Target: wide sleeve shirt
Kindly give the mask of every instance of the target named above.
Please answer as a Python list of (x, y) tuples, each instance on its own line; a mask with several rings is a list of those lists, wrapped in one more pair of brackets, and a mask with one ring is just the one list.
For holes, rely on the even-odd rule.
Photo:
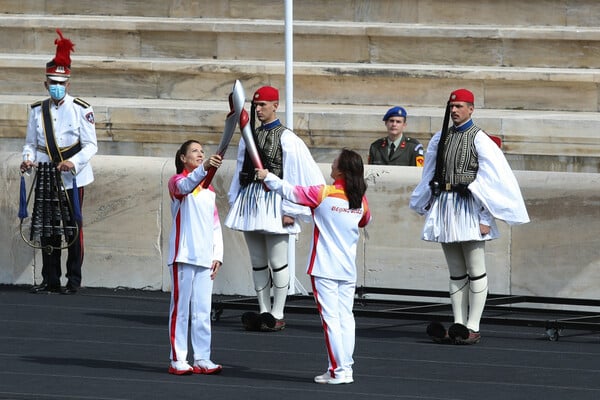
[[(468, 187), (472, 194), (484, 207), (480, 212), (480, 222), (489, 225), (491, 218), (496, 218), (504, 221), (510, 225), (522, 224), (530, 221), (523, 198), (516, 178), (502, 152), (496, 144), (485, 132), (480, 130), (476, 135), (474, 141), (478, 156), (479, 168), (475, 179)], [(429, 184), (435, 174), (437, 150), (442, 132), (437, 132), (431, 140), (428, 146), (421, 180), (411, 195), (409, 207), (423, 216), (429, 210), (434, 199)]]
[[(295, 133), (287, 128), (281, 135), (280, 143), (282, 148), (283, 166), (283, 173), (284, 179), (294, 185), (303, 186), (309, 186), (325, 184), (324, 177), (306, 145)], [(281, 201), (280, 214), (283, 216), (290, 216), (296, 219), (293, 225), (285, 227), (273, 227), (272, 233), (284, 233), (293, 234), (300, 231), (300, 225), (297, 220), (302, 220), (306, 222), (310, 221), (311, 214), (310, 209), (302, 205), (296, 204), (282, 197)], [(228, 193), (228, 200), (231, 207), (234, 208), (234, 204), (242, 188), (239, 181), (239, 174), (242, 169), (246, 152), (246, 144), (243, 138), (239, 142), (237, 157), (236, 167)], [(276, 224), (282, 224), (279, 219)]]

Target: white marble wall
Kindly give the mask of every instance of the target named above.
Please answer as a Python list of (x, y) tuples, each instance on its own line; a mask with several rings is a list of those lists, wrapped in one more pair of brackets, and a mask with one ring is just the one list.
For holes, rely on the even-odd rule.
[[(600, 174), (516, 171), (533, 222), (512, 228), (500, 222), (502, 237), (487, 244), (488, 271), (491, 293), (526, 294), (545, 296), (596, 298), (600, 293), (597, 283), (600, 279)], [(86, 189), (84, 203), (84, 232), (86, 245), (83, 284), (90, 287), (127, 287), (169, 291), (170, 278), (165, 263), (171, 220), (166, 182), (174, 172), (173, 160), (169, 158), (144, 157), (97, 156), (93, 160), (96, 181)], [(440, 246), (420, 240), (421, 218), (408, 209), (408, 199), (420, 176), (420, 168), (368, 166), (366, 172), (369, 184), (368, 195), (374, 218), (363, 236), (357, 261), (359, 272), (359, 285), (393, 288), (447, 290), (447, 272)], [(41, 251), (35, 251), (26, 245), (20, 236), (17, 217), (19, 198), (19, 153), (0, 153), (2, 164), (0, 171), (4, 188), (0, 194), (0, 217), (3, 228), (0, 234), (0, 283), (17, 284), (30, 284), (41, 281)], [(215, 293), (249, 295), (253, 292), (247, 251), (242, 235), (224, 227), (226, 253), (223, 267), (215, 282)], [(213, 181), (218, 197), (219, 210), (223, 221), (228, 209), (226, 194), (234, 168), (233, 161), (226, 161)], [(304, 270), (310, 237), (310, 226), (305, 226), (296, 246), (296, 275), (302, 288), (310, 288)], [(330, 164), (320, 164), (324, 175), (329, 176)]]

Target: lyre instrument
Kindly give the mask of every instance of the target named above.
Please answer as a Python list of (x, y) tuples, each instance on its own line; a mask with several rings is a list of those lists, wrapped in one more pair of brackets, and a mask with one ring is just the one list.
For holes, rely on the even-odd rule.
[[(62, 178), (62, 174), (57, 168), (55, 163), (49, 162), (47, 163), (39, 163), (34, 167), (35, 173), (28, 195), (26, 195), (25, 178), (21, 175), (21, 189), (19, 215), (20, 221), (20, 232), (24, 241), (31, 247), (44, 250), (49, 254), (56, 249), (65, 249), (72, 245), (79, 236), (79, 227), (77, 215), (72, 206)], [(75, 198), (77, 191), (75, 186), (73, 192)], [(79, 202), (74, 200), (75, 205)], [(30, 203), (33, 197), (33, 204)]]

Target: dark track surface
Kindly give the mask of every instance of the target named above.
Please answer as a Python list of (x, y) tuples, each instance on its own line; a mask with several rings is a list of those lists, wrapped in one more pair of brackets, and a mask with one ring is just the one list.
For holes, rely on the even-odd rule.
[(0, 399), (287, 399), (345, 399), (444, 399), (529, 400), (600, 399), (600, 332), (565, 331), (559, 341), (549, 341), (542, 328), (482, 325), (482, 342), (474, 346), (436, 345), (425, 336), (426, 322), (357, 316), (357, 335), (354, 372), (355, 383), (348, 385), (320, 385), (312, 382), (313, 376), (323, 373), (327, 366), (320, 323), (316, 314), (288, 312), (286, 316), (287, 329), (274, 333), (245, 332), (239, 319), (244, 310), (224, 309), (218, 321), (213, 322), (213, 360), (224, 365), (223, 374), (211, 376), (199, 375), (177, 377), (167, 374), (169, 350), (167, 331), (169, 297), (167, 293), (86, 288), (75, 296), (30, 294), (27, 287), (0, 286)]

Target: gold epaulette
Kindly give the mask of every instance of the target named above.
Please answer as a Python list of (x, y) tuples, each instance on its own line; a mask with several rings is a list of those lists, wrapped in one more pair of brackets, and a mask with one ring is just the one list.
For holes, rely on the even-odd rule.
[(30, 105), (31, 109), (33, 109), (42, 105), (42, 101), (40, 101), (42, 100), (38, 101)]
[(84, 108), (88, 108), (92, 106), (91, 105), (85, 101), (79, 98), (75, 98), (74, 101), (74, 103), (79, 105), (80, 106)]

